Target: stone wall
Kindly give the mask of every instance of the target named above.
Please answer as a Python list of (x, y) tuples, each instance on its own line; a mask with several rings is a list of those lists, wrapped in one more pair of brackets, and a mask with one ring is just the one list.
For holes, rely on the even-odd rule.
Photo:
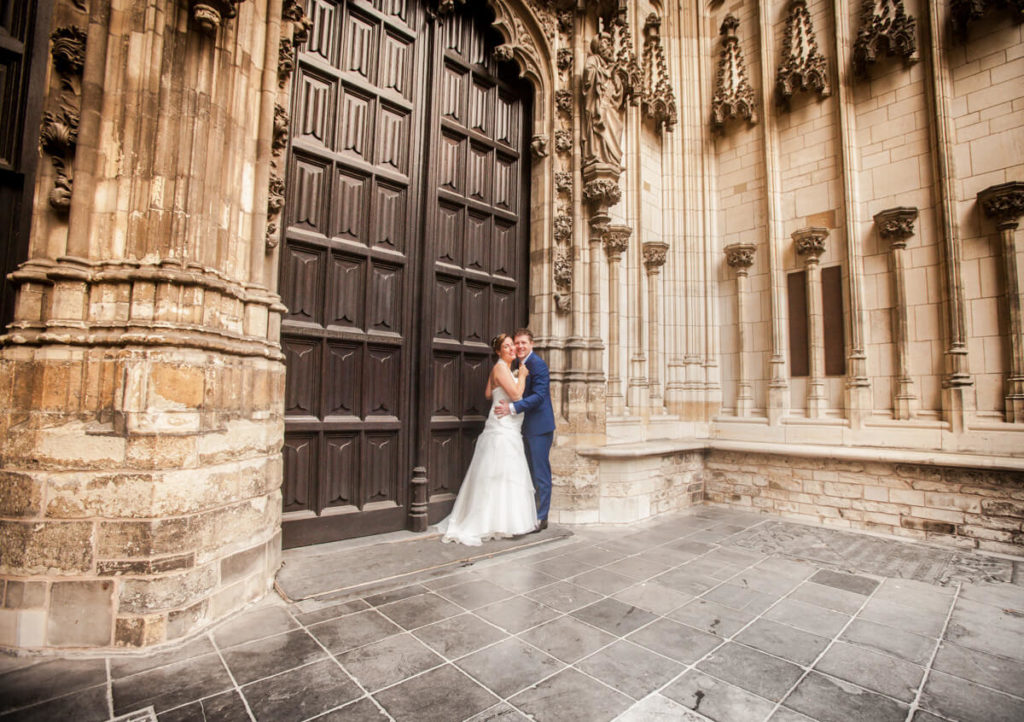
[(964, 548), (972, 548), (1024, 556), (1024, 471), (881, 461), (800, 456), (789, 453), (752, 453), (711, 449), (705, 461), (705, 496), (708, 501), (828, 526), (873, 531)]

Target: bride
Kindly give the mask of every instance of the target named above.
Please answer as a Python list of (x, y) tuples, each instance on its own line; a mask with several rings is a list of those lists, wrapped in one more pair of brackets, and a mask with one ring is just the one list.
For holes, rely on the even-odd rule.
[[(534, 490), (521, 436), (523, 414), (497, 418), (492, 405), (484, 429), (477, 440), (473, 456), (450, 515), (439, 523), (438, 528), (443, 534), (442, 541), (477, 546), (485, 539), (515, 536), (533, 531), (537, 526)], [(484, 395), (496, 403), (504, 399), (516, 402), (521, 398), (529, 372), (524, 364), (514, 373), (509, 366), (516, 356), (512, 336), (502, 333), (492, 341), (492, 347), (499, 358), (491, 370)]]

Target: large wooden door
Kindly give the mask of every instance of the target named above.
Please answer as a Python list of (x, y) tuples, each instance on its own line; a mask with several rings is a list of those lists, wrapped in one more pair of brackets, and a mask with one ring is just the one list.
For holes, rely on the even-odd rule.
[(491, 335), (525, 318), (526, 218), (521, 214), (526, 168), (519, 156), (525, 142), (524, 90), (498, 78), (483, 26), (464, 13), (432, 19), (417, 0), (309, 0), (308, 12), (315, 25), (299, 57), (293, 85), (284, 236), (280, 264), (280, 292), (288, 309), (281, 328), (287, 370), (283, 500), (285, 547), (402, 529), (407, 527), (414, 467), (426, 469), (432, 518), (451, 506), (486, 410), (483, 395)]

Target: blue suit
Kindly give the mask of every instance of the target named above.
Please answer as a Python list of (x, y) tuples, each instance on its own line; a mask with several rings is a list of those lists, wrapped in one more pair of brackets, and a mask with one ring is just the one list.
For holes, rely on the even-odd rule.
[(537, 494), (538, 520), (547, 520), (550, 506), (551, 490), (551, 472), (549, 456), (555, 429), (555, 422), (550, 393), (550, 375), (546, 363), (532, 352), (524, 362), (529, 371), (522, 399), (511, 405), (515, 413), (524, 415), (522, 430), (526, 454), (534, 486)]

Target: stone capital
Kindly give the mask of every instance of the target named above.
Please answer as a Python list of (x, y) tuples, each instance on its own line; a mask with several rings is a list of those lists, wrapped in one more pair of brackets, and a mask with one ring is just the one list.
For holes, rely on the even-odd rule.
[(749, 268), (753, 265), (756, 252), (756, 245), (748, 243), (733, 243), (723, 249), (726, 256), (726, 261), (729, 266), (736, 269), (738, 273), (746, 274)]
[(978, 193), (978, 200), (987, 216), (995, 220), (1000, 230), (1017, 228), (1020, 218), (1024, 213), (1024, 182), (1018, 181), (1013, 181), (1007, 183), (991, 186)]
[(661, 267), (665, 264), (667, 251), (669, 247), (667, 243), (659, 241), (649, 241), (643, 243), (642, 248), (644, 264), (649, 274), (657, 273)]
[(897, 207), (884, 210), (874, 216), (874, 220), (881, 238), (890, 242), (892, 248), (905, 248), (909, 238), (914, 235), (914, 222), (918, 216), (918, 209), (914, 207)]
[(826, 250), (825, 241), (829, 234), (828, 229), (821, 227), (807, 227), (793, 232), (792, 237), (795, 243), (796, 249), (798, 255), (807, 257), (808, 262), (816, 262)]
[(628, 242), (632, 232), (632, 228), (625, 225), (608, 225), (603, 234), (603, 238), (604, 248), (609, 260), (614, 262), (620, 260), (621, 256), (628, 247)]

